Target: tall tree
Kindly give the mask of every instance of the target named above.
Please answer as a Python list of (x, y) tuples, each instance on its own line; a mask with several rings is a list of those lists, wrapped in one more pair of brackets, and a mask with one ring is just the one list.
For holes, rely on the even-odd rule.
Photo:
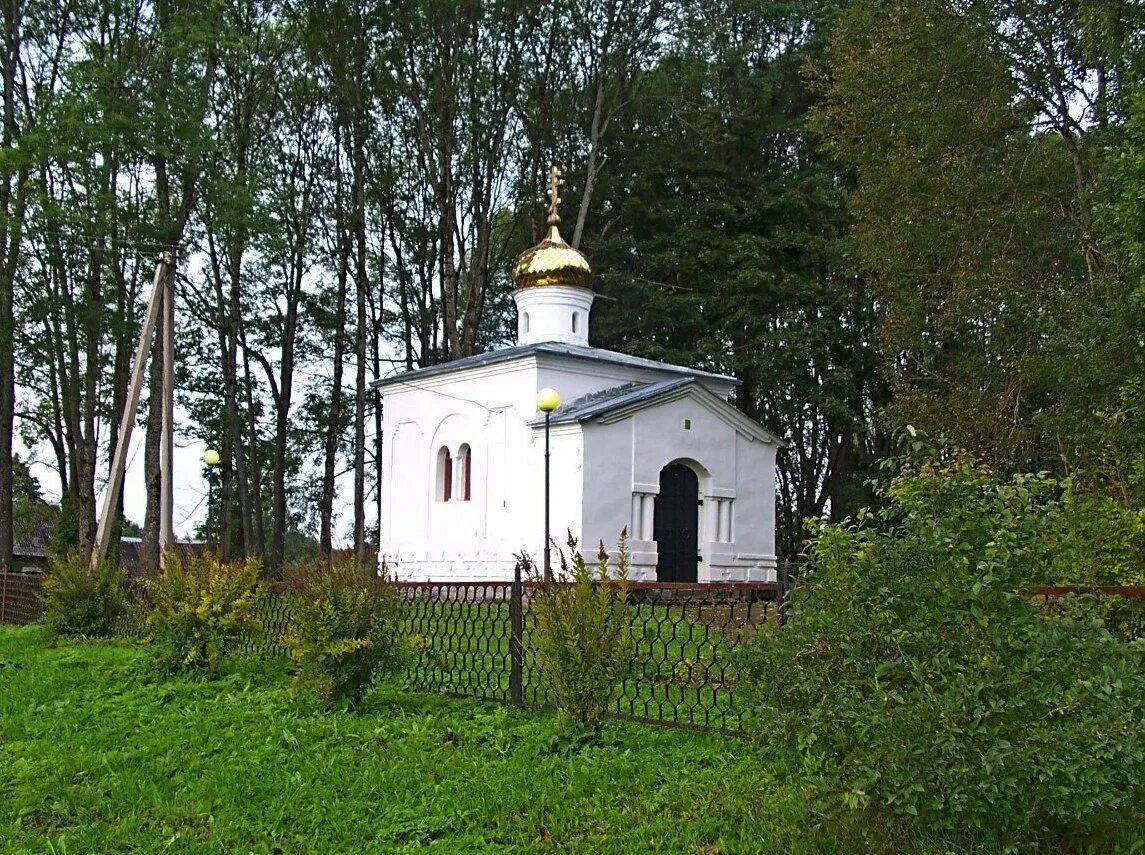
[[(316, 98), (315, 81), (302, 64), (301, 70), (290, 74), (281, 91), (274, 167), (269, 176), (267, 207), (271, 224), (263, 251), (267, 264), (266, 279), (274, 289), (263, 299), (274, 308), (257, 326), (261, 334), (252, 354), (264, 367), (275, 410), (274, 451), (272, 477), (270, 571), (279, 572), (283, 565), (288, 521), (287, 506), (287, 457), (297, 349), (305, 289), (305, 279), (310, 269), (318, 204), (317, 187), (326, 162), (321, 110)], [(273, 367), (266, 353), (278, 353), (277, 370)]]
[[(21, 233), (27, 202), (27, 164), (5, 163), (0, 171), (0, 299), (0, 573), (12, 568), (13, 526), (12, 438), (14, 428), (15, 394), (14, 331), (13, 293), (21, 245)], [(17, 120), (17, 76), (20, 63), (24, 9), (24, 0), (3, 0), (3, 83), (4, 101), (1, 136), (4, 152), (15, 153), (22, 133)]]
[(244, 555), (261, 555), (262, 545), (256, 537), (255, 505), (250, 482), (245, 423), (241, 410), (238, 329), (244, 309), (243, 294), (251, 275), (244, 263), (252, 248), (253, 239), (264, 227), (257, 202), (270, 158), (268, 145), (274, 123), (276, 95), (286, 39), (279, 5), (258, 0), (233, 0), (223, 6), (224, 26), (230, 37), (220, 42), (218, 84), (211, 97), (212, 123), (217, 135), (213, 159), (205, 173), (202, 216), (210, 268), (211, 295), (205, 294), (195, 303), (214, 306), (213, 326), (218, 343), (222, 382), (222, 430), (212, 443), (220, 445), (220, 497), (218, 534), (224, 559), (236, 544)]
[(781, 553), (791, 557), (801, 550), (805, 517), (846, 511), (855, 497), (856, 483), (881, 442), (871, 418), (879, 393), (869, 341), (874, 319), (873, 302), (849, 257), (845, 172), (822, 152), (805, 125), (814, 98), (801, 74), (807, 62), (820, 54), (826, 19), (786, 5), (764, 6), (734, 1), (720, 4), (687, 4), (680, 36), (655, 66), (643, 72), (637, 96), (617, 120), (622, 123), (583, 243), (602, 275), (605, 300), (594, 313), (594, 342), (649, 357), (731, 373), (737, 377), (736, 406), (780, 435), (786, 444), (779, 454), (778, 540)]
[(817, 121), (833, 153), (855, 166), (858, 188), (852, 199), (860, 261), (885, 313), (879, 329), (880, 360), (896, 394), (890, 417), (948, 437), (1008, 467), (1071, 470), (1085, 466), (1096, 423), (1086, 430), (1076, 416), (1103, 410), (1078, 378), (1106, 358), (1079, 357), (1083, 347), (1099, 346), (1115, 364), (1127, 358), (1124, 335), (1094, 336), (1109, 311), (1118, 314), (1120, 284), (1093, 225), (1093, 177), (1100, 173), (1101, 143), (1120, 110), (1114, 97), (1126, 68), (1125, 36), (1086, 22), (1108, 22), (1096, 4), (1011, 2), (958, 4), (929, 0), (922, 2), (866, 2), (854, 4), (835, 32), (823, 80), (826, 98)]
[[(149, 96), (142, 105), (154, 135), (147, 150), (146, 159), (154, 174), (157, 229), (156, 233), (162, 245), (178, 252), (199, 197), (201, 174), (212, 143), (203, 121), (207, 115), (219, 60), (217, 44), (222, 35), (222, 22), (216, 6), (172, 0), (156, 0), (154, 7), (154, 29), (147, 34), (150, 41), (146, 70)], [(145, 475), (147, 502), (141, 560), (153, 566), (158, 563), (160, 504), (160, 432), (162, 412), (160, 391), (164, 380), (162, 369), (152, 369), (145, 449)], [(152, 354), (152, 366), (161, 366), (162, 327)], [(175, 294), (175, 265), (167, 273), (172, 280), (167, 293)]]

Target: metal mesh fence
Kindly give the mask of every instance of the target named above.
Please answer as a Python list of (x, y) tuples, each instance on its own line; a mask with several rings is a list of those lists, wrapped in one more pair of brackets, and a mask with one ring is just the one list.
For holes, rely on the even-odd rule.
[(777, 619), (776, 588), (771, 584), (715, 586), (670, 586), (634, 584), (633, 615), (635, 650), (632, 666), (617, 695), (613, 711), (623, 716), (734, 731), (742, 729), (741, 713), (734, 703), (735, 673), (734, 650), (761, 625)]
[[(630, 583), (628, 605), (633, 631), (633, 651), (626, 672), (615, 688), (610, 713), (623, 718), (736, 733), (743, 731), (742, 711), (736, 702), (736, 649), (762, 625), (797, 620), (813, 586), (787, 575), (778, 583), (706, 584)], [(553, 707), (535, 642), (536, 624), (530, 604), (531, 585), (511, 582), (397, 583), (405, 632), (414, 642), (414, 655), (403, 680), (409, 689), (541, 707)], [(1145, 637), (1145, 586), (1137, 587), (1044, 587), (1031, 590), (1041, 612), (1053, 618), (1101, 623), (1116, 637), (1129, 640)], [(288, 654), (282, 640), (291, 628), (290, 598), (274, 588), (259, 591), (253, 607), (256, 628), (242, 637), (241, 649), (246, 654), (274, 657)], [(32, 623), (41, 616), (42, 575), (0, 572), (0, 623)], [(123, 637), (146, 637), (147, 592), (137, 579), (128, 583), (129, 609), (115, 629)]]
[(1058, 618), (1100, 624), (1115, 637), (1128, 641), (1145, 638), (1145, 586), (1043, 586), (1034, 589), (1033, 593), (1043, 614)]
[[(610, 712), (619, 717), (737, 732), (742, 728), (741, 714), (734, 702), (735, 681), (733, 652), (737, 645), (761, 624), (775, 619), (775, 586), (767, 583), (718, 586), (632, 583), (629, 610), (633, 626), (634, 649), (629, 668), (615, 690)], [(406, 685), (412, 689), (510, 702), (533, 707), (553, 707), (534, 639), (536, 627), (529, 597), (531, 586), (500, 583), (398, 584), (408, 629), (415, 642), (415, 658), (406, 675)], [(514, 609), (519, 607), (519, 654), (514, 657)]]
[(406, 685), (413, 689), (505, 701), (511, 701), (510, 686), (513, 664), (510, 654), (511, 629), (510, 614), (514, 583), (489, 582), (485, 583), (398, 583), (403, 618), (415, 647), (414, 659), (407, 672)]

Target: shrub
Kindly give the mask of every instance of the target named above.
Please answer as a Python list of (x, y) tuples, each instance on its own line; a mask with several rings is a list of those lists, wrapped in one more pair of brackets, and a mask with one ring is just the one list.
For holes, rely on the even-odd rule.
[(740, 672), (760, 737), (787, 752), (816, 779), (810, 787), (836, 818), (851, 811), (914, 822), (928, 833), (970, 833), (1009, 844), (1051, 840), (1056, 844), (1083, 842), (1134, 818), (1145, 792), (1145, 646), (1116, 640), (1096, 621), (1043, 615), (1023, 587), (1039, 582), (1068, 523), (1062, 511), (1060, 485), (1045, 477), (1021, 475), (999, 483), (987, 469), (957, 454), (941, 461), (905, 468), (886, 490), (886, 509), (835, 525), (821, 525), (812, 546), (812, 594), (794, 621), (783, 629), (764, 628), (745, 649)]
[(44, 609), (41, 621), (54, 635), (107, 637), (112, 634), (116, 624), (127, 612), (127, 600), (124, 584), (124, 571), (117, 565), (103, 561), (94, 569), (74, 551), (51, 560), (49, 573), (43, 581), (43, 595)]
[(259, 579), (259, 562), (253, 558), (225, 564), (214, 554), (200, 553), (183, 558), (174, 552), (168, 552), (163, 573), (145, 582), (153, 607), (147, 620), (159, 652), (155, 664), (167, 670), (183, 669), (213, 670), (238, 648), (244, 634), (256, 628), (252, 613), (252, 606)]
[(327, 565), (315, 565), (298, 573), (292, 581), (289, 596), (293, 616), (292, 631), (282, 640), (290, 649), (296, 673), (293, 685), (327, 706), (355, 706), (375, 682), (399, 671), (404, 663), (408, 647), (402, 633), (397, 591), (387, 579), (374, 573), (363, 575), (352, 558)]
[(568, 542), (571, 558), (571, 568), (562, 550), (560, 554), (560, 569), (555, 583), (534, 578), (530, 598), (530, 608), (535, 618), (533, 641), (540, 659), (542, 680), (562, 710), (582, 725), (594, 728), (608, 707), (616, 684), (627, 670), (633, 654), (632, 618), (627, 604), (629, 555), (626, 528), (620, 536), (616, 574), (610, 577), (608, 565), (609, 555), (602, 542), (599, 547), (596, 573), (589, 567), (577, 549), (577, 543), (570, 533)]

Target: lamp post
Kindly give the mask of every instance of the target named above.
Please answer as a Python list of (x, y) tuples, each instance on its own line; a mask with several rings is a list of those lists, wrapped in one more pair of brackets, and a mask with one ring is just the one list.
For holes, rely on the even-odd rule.
[[(208, 474), (208, 507), (207, 511), (208, 521), (208, 539), (212, 541), (212, 545), (217, 547), (215, 527), (211, 524), (211, 515), (213, 507), (213, 495), (214, 491), (213, 480)], [(219, 464), (221, 459), (218, 451), (212, 448), (207, 448), (202, 455), (202, 462), (209, 467), (213, 467)]]
[(550, 423), (551, 413), (559, 406), (560, 400), (558, 393), (553, 388), (544, 388), (537, 393), (536, 405), (545, 415), (544, 489), (544, 580), (550, 583), (553, 579), (551, 565), (550, 504)]

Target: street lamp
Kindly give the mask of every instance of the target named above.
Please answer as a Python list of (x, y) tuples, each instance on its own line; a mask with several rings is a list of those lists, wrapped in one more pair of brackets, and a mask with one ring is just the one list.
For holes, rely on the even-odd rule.
[(550, 425), (551, 413), (559, 406), (560, 400), (558, 393), (553, 388), (544, 388), (537, 393), (536, 405), (545, 415), (544, 494), (544, 577), (546, 582), (551, 582), (553, 578), (551, 569), (550, 500)]
[[(207, 511), (208, 521), (208, 536), (210, 540), (216, 540), (215, 536), (214, 528), (211, 524), (211, 515), (214, 501), (213, 496), (214, 490), (213, 479), (208, 476), (208, 507)], [(202, 456), (202, 460), (205, 465), (209, 467), (213, 467), (219, 464), (221, 459), (218, 451), (212, 448), (207, 448)], [(217, 542), (212, 544), (217, 547)]]

